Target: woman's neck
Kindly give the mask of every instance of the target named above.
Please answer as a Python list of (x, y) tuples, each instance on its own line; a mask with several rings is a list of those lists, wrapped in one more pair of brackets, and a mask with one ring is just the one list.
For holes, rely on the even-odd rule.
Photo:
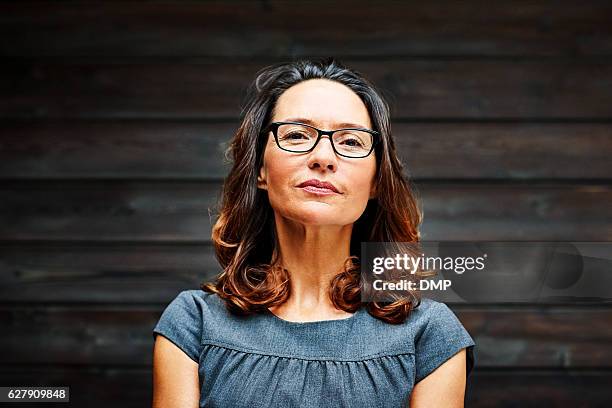
[[(342, 318), (347, 313), (335, 309), (329, 298), (329, 290), (331, 279), (343, 270), (344, 264), (350, 253), (350, 243), (353, 224), (344, 226), (336, 225), (307, 225), (296, 223), (290, 220), (282, 219), (276, 222), (276, 227), (279, 249), (279, 263), (288, 270), (290, 277), (290, 296), (283, 306), (286, 313), (294, 315), (304, 313), (314, 316), (332, 316), (329, 318)], [(319, 317), (312, 320), (321, 320)]]

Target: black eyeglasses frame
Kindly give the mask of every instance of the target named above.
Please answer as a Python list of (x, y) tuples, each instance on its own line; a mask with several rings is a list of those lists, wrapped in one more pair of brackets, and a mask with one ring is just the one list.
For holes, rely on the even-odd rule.
[[(379, 141), (380, 133), (374, 130), (363, 128), (345, 128), (333, 130), (322, 130), (310, 125), (299, 122), (287, 121), (281, 121), (279, 122), (272, 122), (264, 128), (264, 130), (260, 133), (266, 134), (270, 131), (272, 131), (277, 146), (282, 150), (294, 153), (307, 153), (312, 151), (316, 147), (323, 135), (328, 135), (334, 152), (340, 156), (350, 158), (364, 158), (369, 156)], [(318, 134), (317, 139), (310, 149), (303, 151), (295, 151), (284, 148), (280, 145), (277, 134), (278, 128), (284, 124), (293, 124), (300, 125), (314, 129)], [(355, 130), (364, 131), (372, 135), (372, 145), (368, 153), (362, 156), (350, 156), (340, 153), (336, 148), (333, 141), (333, 134), (336, 132), (346, 130)]]

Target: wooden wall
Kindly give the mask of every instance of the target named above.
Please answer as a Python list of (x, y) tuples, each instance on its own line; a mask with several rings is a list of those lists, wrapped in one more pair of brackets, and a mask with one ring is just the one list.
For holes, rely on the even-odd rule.
[[(210, 242), (211, 219), (208, 209), (214, 206), (227, 167), (222, 160), (223, 147), (236, 128), (244, 90), (259, 68), (287, 59), (333, 55), (365, 74), (383, 89), (393, 108), (393, 128), (400, 152), (421, 193), (425, 210), (424, 240), (515, 240), (612, 241), (612, 5), (609, 1), (407, 2), (282, 2), (278, 1), (89, 3), (20, 1), (0, 3), (0, 319), (0, 385), (71, 385), (73, 406), (150, 407), (151, 387), (152, 328), (166, 304), (182, 289), (192, 288), (219, 271)], [(477, 367), (468, 390), (468, 407), (602, 406), (612, 398), (612, 307), (601, 304), (462, 304), (450, 305), (478, 343)]]

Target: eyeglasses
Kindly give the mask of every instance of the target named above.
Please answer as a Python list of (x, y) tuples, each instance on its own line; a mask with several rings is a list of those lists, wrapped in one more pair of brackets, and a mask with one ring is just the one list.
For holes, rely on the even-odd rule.
[(323, 135), (328, 135), (334, 151), (338, 155), (351, 158), (361, 158), (366, 157), (371, 153), (378, 141), (379, 132), (373, 130), (361, 128), (348, 128), (329, 131), (321, 130), (312, 126), (297, 122), (272, 122), (266, 127), (262, 133), (267, 133), (272, 130), (277, 145), (280, 149), (291, 152), (298, 153), (304, 153), (312, 151), (316, 146)]

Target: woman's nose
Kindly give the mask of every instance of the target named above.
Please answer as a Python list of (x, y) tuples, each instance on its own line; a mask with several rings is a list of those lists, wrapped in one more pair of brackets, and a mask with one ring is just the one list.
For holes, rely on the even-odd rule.
[[(322, 167), (330, 167), (335, 170), (336, 166), (337, 157), (332, 145), (331, 137), (328, 135), (323, 135), (311, 153), (311, 156), (309, 162), (310, 165), (317, 163)], [(326, 137), (328, 141), (323, 140)]]

